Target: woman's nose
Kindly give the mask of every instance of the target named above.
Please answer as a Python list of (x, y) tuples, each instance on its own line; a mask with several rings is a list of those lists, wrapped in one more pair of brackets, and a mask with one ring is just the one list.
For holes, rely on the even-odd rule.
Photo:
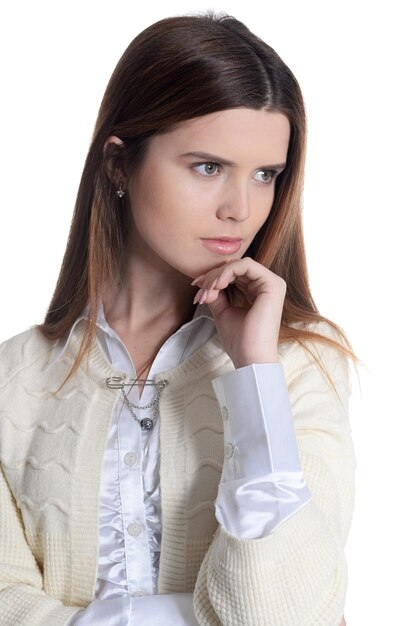
[(236, 184), (230, 184), (230, 185), (224, 193), (218, 209), (219, 216), (223, 219), (227, 217), (232, 217), (239, 221), (247, 219), (250, 214), (250, 201), (247, 183)]

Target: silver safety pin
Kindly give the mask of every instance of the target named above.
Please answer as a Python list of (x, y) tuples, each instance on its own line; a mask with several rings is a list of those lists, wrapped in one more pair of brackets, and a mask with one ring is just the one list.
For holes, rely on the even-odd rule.
[(123, 381), (125, 377), (121, 376), (113, 376), (106, 379), (106, 385), (108, 388), (117, 389), (121, 389), (123, 388), (125, 383), (121, 381)]
[(129, 386), (138, 385), (143, 382), (147, 385), (155, 385), (155, 383), (146, 379), (130, 379), (126, 382), (121, 382), (125, 380), (125, 377), (121, 376), (113, 376), (106, 379), (106, 387), (114, 389), (121, 389), (125, 386)]

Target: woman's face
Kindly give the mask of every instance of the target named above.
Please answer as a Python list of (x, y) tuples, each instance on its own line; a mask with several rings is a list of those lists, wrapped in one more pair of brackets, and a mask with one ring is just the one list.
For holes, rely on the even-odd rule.
[[(170, 273), (174, 270), (193, 278), (232, 259), (241, 258), (268, 217), (274, 197), (274, 183), (277, 175), (285, 166), (290, 134), (290, 125), (287, 117), (280, 113), (238, 108), (214, 113), (182, 122), (173, 131), (152, 137), (145, 160), (129, 183), (129, 192), (134, 226), (128, 248), (131, 254)], [(242, 239), (240, 249), (222, 254), (203, 245), (203, 239), (215, 239), (221, 237), (237, 237)]]

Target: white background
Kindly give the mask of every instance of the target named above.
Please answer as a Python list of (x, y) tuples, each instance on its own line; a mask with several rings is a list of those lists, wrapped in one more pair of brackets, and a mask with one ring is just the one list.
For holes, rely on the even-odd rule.
[(309, 129), (304, 206), (305, 233), (312, 293), (320, 312), (343, 326), (366, 368), (361, 368), (351, 405), (351, 421), (358, 463), (355, 513), (346, 551), (349, 565), (349, 583), (345, 613), (347, 626), (410, 624), (416, 619), (414, 610), (417, 519), (414, 504), (415, 481), (416, 389), (416, 253), (416, 102), (415, 87), (415, 22), (411, 14), (412, 2), (330, 2), (318, 1), (189, 3), (176, 1), (173, 5), (124, 1), (44, 2), (3, 3), (0, 16), (1, 76), (1, 170), (0, 261), (2, 284), (0, 341), (42, 321), (54, 289), (63, 255), (78, 186), (101, 98), (113, 68), (132, 39), (145, 27), (163, 17), (211, 8), (226, 11), (246, 23), (248, 27), (273, 47), (296, 75), (305, 97)]

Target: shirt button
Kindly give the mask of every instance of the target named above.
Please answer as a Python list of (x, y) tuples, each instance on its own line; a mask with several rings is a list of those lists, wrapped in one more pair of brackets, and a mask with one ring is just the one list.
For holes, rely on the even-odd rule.
[(232, 443), (230, 441), (225, 447), (225, 454), (227, 458), (230, 458), (232, 456), (234, 451), (234, 447)]
[(222, 411), (223, 419), (226, 421), (228, 418), (228, 410), (226, 406), (222, 406)]
[(141, 534), (142, 532), (142, 526), (139, 524), (135, 522), (132, 522), (134, 523), (129, 524), (127, 528), (128, 533), (133, 536), (137, 536)]
[(134, 465), (137, 461), (138, 459), (138, 455), (136, 452), (132, 451), (125, 454), (124, 459), (125, 464), (130, 466)]

